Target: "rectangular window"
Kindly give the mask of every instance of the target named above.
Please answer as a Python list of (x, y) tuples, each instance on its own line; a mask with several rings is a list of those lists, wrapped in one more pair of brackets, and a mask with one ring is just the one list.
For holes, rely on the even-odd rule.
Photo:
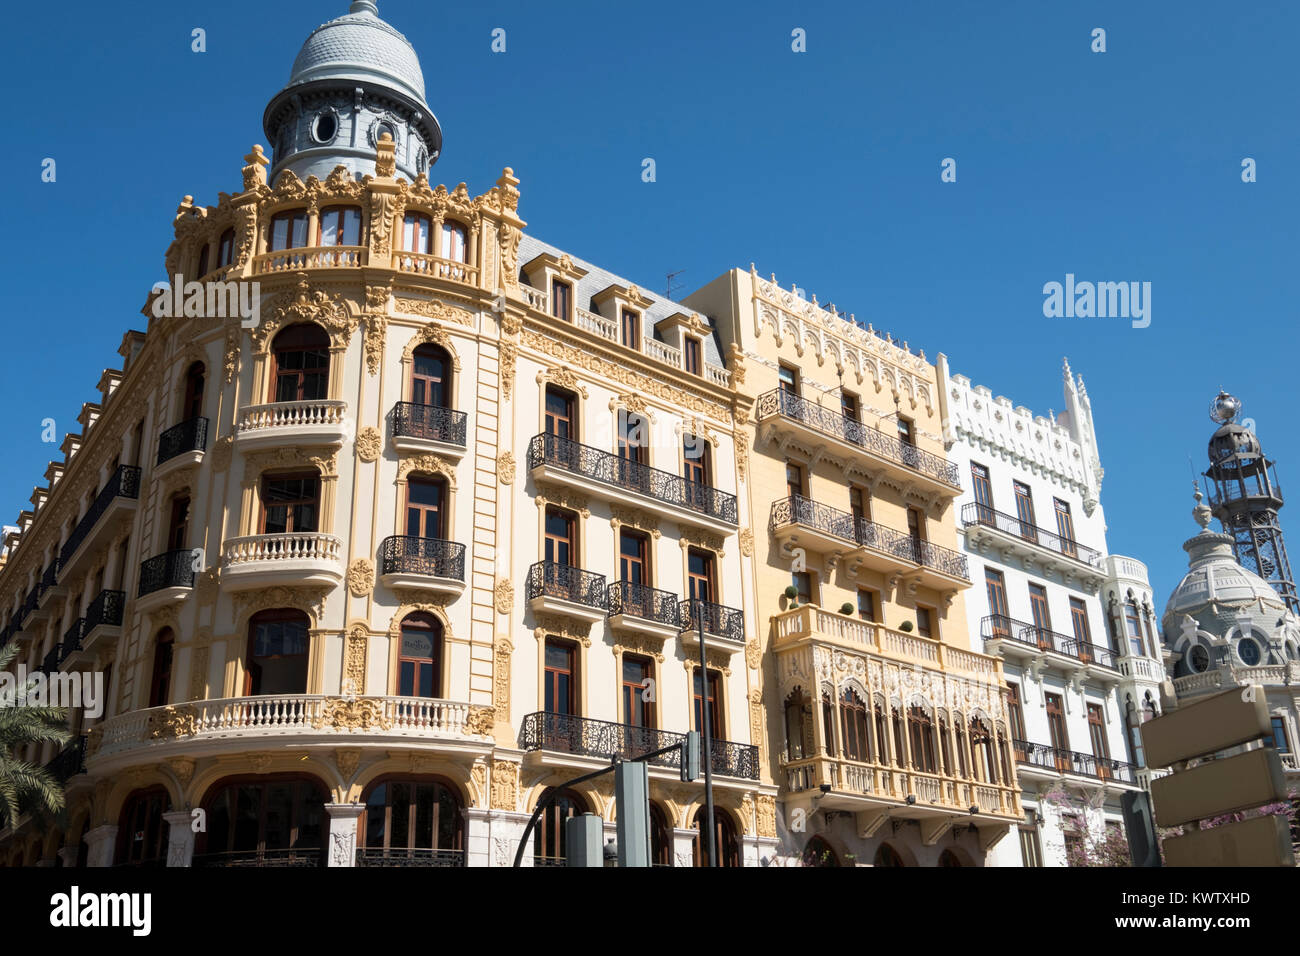
[(360, 246), (360, 235), (361, 213), (356, 207), (331, 207), (321, 211), (319, 223), (320, 238), (319, 245), (324, 247), (335, 246)]
[(684, 349), (685, 369), (687, 373), (698, 375), (702, 374), (702, 367), (701, 340), (687, 336), (684, 340)]
[(178, 496), (173, 499), (168, 532), (168, 550), (178, 551), (185, 548), (188, 531), (188, 524), (190, 501), (189, 496)]
[(1020, 697), (1019, 685), (1008, 682), (1008, 706), (1011, 734), (1014, 741), (1023, 741), (1027, 740), (1025, 729), (1022, 705)]
[(648, 536), (641, 532), (620, 529), (620, 581), (638, 585), (649, 585), (648, 548)]
[(627, 654), (623, 656), (622, 673), (622, 697), (624, 724), (637, 727), (650, 728), (655, 727), (653, 693), (646, 693), (653, 687), (652, 674), (652, 662), (647, 658)]
[(908, 532), (914, 541), (926, 541), (926, 519), (921, 510), (914, 507), (908, 507), (907, 512)]
[(861, 520), (871, 521), (871, 502), (869, 493), (865, 489), (850, 485), (850, 508), (855, 520), (855, 525)]
[[(647, 463), (648, 428), (646, 420), (639, 415), (620, 408), (618, 413), (617, 436), (617, 456), (623, 460), (643, 464)], [(643, 469), (636, 469), (621, 476), (624, 484), (629, 477), (634, 481), (639, 478), (649, 479)]]
[(971, 462), (972, 483), (978, 521), (983, 524), (994, 524), (994, 506), (989, 471), (985, 466)]
[(1125, 605), (1125, 621), (1131, 656), (1143, 656), (1144, 652), (1140, 623), (1140, 613), (1135, 600), (1129, 600)]
[(1052, 627), (1046, 589), (1042, 584), (1030, 583), (1028, 587), (1033, 621), (1040, 647), (1050, 647)]
[(778, 370), (779, 384), (780, 391), (790, 394), (795, 395), (799, 394), (799, 383), (798, 370), (789, 366), (784, 365), (780, 365)]
[(629, 309), (621, 309), (621, 322), (622, 344), (627, 347), (639, 350), (641, 345), (640, 316), (637, 312)]
[(1037, 822), (1037, 815), (1035, 809), (1025, 809), (1027, 821), (1018, 827), (1023, 866), (1028, 867), (1042, 867), (1042, 855)]
[[(1090, 741), (1093, 755), (1100, 761), (1109, 760), (1109, 751), (1104, 722), (1102, 705), (1093, 703), (1088, 703), (1087, 707)], [(1103, 770), (1107, 768), (1098, 768)]]
[(792, 464), (786, 464), (787, 497), (804, 496), (804, 481), (803, 470), (800, 466)]
[(712, 553), (693, 548), (688, 551), (688, 575), (689, 597), (694, 600), (709, 602), (715, 602), (714, 579), (714, 557)]
[(263, 476), (261, 498), (263, 507), (262, 534), (281, 534), (297, 532), (316, 532), (318, 528), (319, 490), (319, 477), (314, 476)]
[(901, 441), (908, 445), (915, 445), (915, 440), (913, 424), (911, 420), (900, 415), (898, 418), (898, 436)]
[(920, 636), (931, 638), (937, 637), (937, 615), (934, 609), (920, 605), (916, 606), (917, 623), (917, 631)]
[(275, 214), (272, 218), (270, 228), (270, 252), (294, 248), (307, 247), (307, 235), (308, 219), (306, 210), (297, 210)]
[(407, 484), (406, 535), (410, 537), (437, 539), (445, 539), (446, 493), (445, 481), (412, 478)]
[(1046, 712), (1048, 720), (1051, 746), (1060, 751), (1069, 751), (1068, 735), (1066, 729), (1062, 697), (1058, 694), (1050, 693), (1045, 693)]
[(563, 438), (576, 439), (577, 433), (574, 398), (571, 394), (548, 386), (545, 393), (545, 433)]
[(1061, 541), (1061, 549), (1062, 553), (1072, 557), (1077, 557), (1078, 552), (1075, 540), (1072, 519), (1069, 504), (1059, 499), (1053, 498), (1058, 532)]
[(548, 714), (575, 715), (575, 658), (573, 646), (563, 642), (548, 640), (545, 646), (544, 708)]
[(710, 447), (708, 442), (694, 436), (688, 435), (684, 437), (683, 448), (684, 476), (687, 481), (697, 484), (700, 490), (711, 485), (709, 464), (710, 458)]
[[(1009, 618), (1009, 614), (1004, 577), (1003, 573), (994, 569), (986, 568), (985, 576), (989, 607), (991, 614), (1004, 619)], [(1007, 625), (1005, 620), (997, 623), (1003, 626)]]
[(551, 290), (551, 311), (553, 316), (564, 321), (571, 321), (570, 305), (571, 301), (571, 285), (558, 279), (553, 279)]
[(1272, 716), (1271, 723), (1273, 735), (1273, 744), (1276, 750), (1280, 753), (1290, 753), (1289, 741), (1285, 725), (1285, 719), (1280, 716)]
[[(709, 670), (707, 680), (707, 702), (710, 725), (710, 738), (716, 740), (725, 738), (720, 705), (720, 676), (717, 671)], [(704, 689), (699, 670), (695, 668), (693, 672), (694, 696), (694, 728), (703, 732), (703, 717), (702, 706), (704, 699)]]
[(432, 227), (431, 220), (428, 216), (417, 213), (407, 212), (404, 217), (403, 228), (403, 250), (412, 253), (427, 255), (432, 253)]
[(1079, 644), (1082, 652), (1091, 652), (1091, 643), (1086, 604), (1080, 599), (1071, 597), (1069, 601), (1074, 638)]
[(859, 401), (857, 396), (849, 392), (841, 390), (841, 414), (846, 418), (852, 421), (859, 421)]
[(811, 572), (803, 571), (801, 572), (792, 572), (792, 586), (797, 590), (797, 600), (801, 605), (814, 603), (814, 585)]
[(547, 507), (545, 519), (545, 544), (544, 561), (567, 566), (576, 566), (577, 550), (575, 516), (571, 513), (555, 507)]
[(1031, 491), (1028, 486), (1020, 482), (1014, 482), (1014, 488), (1019, 528), (1021, 536), (1032, 541), (1037, 541), (1037, 532)]
[(857, 603), (858, 615), (860, 619), (869, 622), (877, 622), (877, 596), (874, 591), (859, 588), (857, 592)]

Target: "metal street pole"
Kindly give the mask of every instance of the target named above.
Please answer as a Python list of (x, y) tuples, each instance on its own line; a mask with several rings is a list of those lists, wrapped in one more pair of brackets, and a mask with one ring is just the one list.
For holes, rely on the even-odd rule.
[(711, 761), (711, 725), (709, 709), (709, 688), (704, 635), (704, 609), (702, 600), (696, 599), (696, 612), (698, 635), (700, 650), (700, 667), (699, 678), (701, 686), (701, 754), (704, 767), (705, 787), (705, 827), (707, 831), (706, 845), (707, 849), (706, 866), (716, 867), (716, 856), (713, 795)]

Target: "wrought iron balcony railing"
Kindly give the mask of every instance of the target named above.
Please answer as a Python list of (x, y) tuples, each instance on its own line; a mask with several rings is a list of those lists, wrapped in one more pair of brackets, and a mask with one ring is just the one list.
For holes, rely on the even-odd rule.
[(969, 566), (967, 556), (924, 539), (912, 539), (914, 554), (913, 560), (918, 564), (958, 578), (969, 579)]
[(1051, 651), (1112, 669), (1117, 669), (1116, 654), (1109, 649), (1035, 624), (1017, 620), (1001, 615), (989, 615), (981, 619), (981, 634), (986, 642), (994, 640), (1010, 640), (1046, 651)]
[(595, 608), (608, 609), (608, 596), (605, 576), (589, 571), (559, 563), (542, 561), (532, 565), (529, 570), (526, 583), (526, 596), (529, 601), (541, 597), (552, 597)]
[(799, 422), (816, 431), (861, 447), (871, 453), (946, 483), (955, 488), (960, 488), (959, 468), (956, 464), (831, 409), (826, 408), (791, 392), (776, 389), (759, 396), (756, 417), (760, 420), (777, 414)]
[(857, 541), (855, 516), (800, 495), (792, 495), (773, 502), (770, 509), (769, 526), (772, 530), (791, 524), (798, 524), (852, 542)]
[(138, 466), (121, 465), (113, 474), (60, 550), (59, 565), (63, 566), (75, 552), (115, 498), (138, 499), (141, 470)]
[(37, 609), (39, 598), (39, 585), (33, 585), (26, 595), (22, 608), (22, 613), (24, 618), (29, 614)]
[[(59, 663), (63, 659), (62, 654), (62, 648), (60, 644), (55, 644), (45, 655), (39, 667), (39, 671), (49, 676), (57, 672)], [(79, 625), (80, 619), (77, 620)]]
[(461, 446), (466, 446), (467, 413), (444, 407), (406, 402), (397, 402), (391, 414), (392, 431), (393, 437), (408, 437)]
[(169, 587), (193, 587), (195, 573), (194, 568), (196, 549), (180, 549), (162, 553), (145, 560), (141, 563), (139, 584), (137, 594), (141, 597)]
[(680, 627), (679, 614), (679, 596), (674, 593), (631, 582), (621, 581), (608, 584), (609, 616), (627, 615), (673, 627)]
[(40, 582), (39, 591), (42, 596), (49, 589), (56, 586), (57, 580), (58, 563), (57, 558), (51, 560), (50, 564), (45, 567)]
[(106, 589), (101, 591), (88, 607), (84, 622), (83, 633), (88, 633), (96, 627), (103, 625), (108, 626), (120, 626), (123, 622), (126, 595), (124, 591)]
[(358, 847), (356, 851), (355, 866), (360, 867), (406, 867), (429, 868), (457, 868), (466, 866), (466, 857), (463, 850), (417, 848), (416, 849), (371, 847)]
[(325, 866), (325, 858), (319, 848), (298, 848), (294, 849), (256, 850), (201, 854), (193, 856), (192, 867), (314, 868)]
[(380, 571), (382, 575), (403, 573), (424, 575), (463, 581), (465, 577), (465, 545), (447, 540), (409, 536), (393, 536), (383, 539), (380, 548)]
[[(85, 626), (87, 619), (83, 617), (75, 620), (64, 632), (63, 639), (46, 658), (47, 663), (53, 660), (54, 668), (66, 661), (70, 656), (81, 649), (84, 636), (88, 630)], [(54, 651), (59, 652), (54, 657)], [(53, 672), (51, 668), (47, 673)]]
[[(685, 734), (598, 720), (572, 715), (537, 712), (524, 716), (519, 737), (520, 747), (526, 751), (548, 750), (575, 755), (610, 759), (616, 756), (629, 760), (654, 751), (679, 745), (685, 738)], [(758, 747), (713, 738), (711, 742), (711, 769), (718, 775), (758, 780)], [(647, 761), (654, 766), (676, 768), (680, 766), (680, 752), (671, 751)]]
[(557, 435), (541, 434), (531, 438), (528, 451), (528, 469), (548, 465), (612, 487), (636, 492), (666, 503), (735, 525), (738, 521), (737, 497), (712, 487)]
[(1136, 785), (1136, 766), (1125, 762), (1017, 739), (1012, 741), (1017, 761), (1021, 763), (1054, 770), (1058, 772), (1109, 780)]
[(85, 772), (85, 762), (87, 738), (84, 734), (74, 740), (46, 764), (45, 768), (59, 783), (64, 784), (74, 776)]
[(743, 611), (714, 603), (697, 599), (686, 599), (679, 602), (679, 628), (683, 631), (691, 631), (698, 630), (702, 624), (704, 632), (743, 644), (745, 639)]
[(204, 417), (197, 417), (171, 427), (160, 434), (156, 464), (161, 464), (184, 453), (192, 451), (204, 451), (206, 447), (208, 420)]
[(961, 508), (964, 527), (979, 526), (989, 527), (1089, 565), (1100, 567), (1102, 559), (1100, 552), (1082, 545), (1073, 539), (1051, 532), (1017, 516), (997, 511), (977, 502), (969, 502)]

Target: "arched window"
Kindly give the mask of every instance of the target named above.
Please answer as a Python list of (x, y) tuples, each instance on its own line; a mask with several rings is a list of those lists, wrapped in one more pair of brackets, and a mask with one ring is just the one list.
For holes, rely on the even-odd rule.
[(904, 867), (905, 865), (902, 859), (897, 852), (887, 843), (882, 843), (875, 854), (873, 862), (875, 867)]
[(877, 762), (884, 764), (889, 762), (889, 750), (887, 726), (886, 707), (883, 698), (877, 695), (874, 701), (873, 713), (874, 717), (876, 745), (879, 753)]
[(441, 257), (460, 263), (467, 263), (467, 231), (461, 224), (451, 221), (444, 221), (442, 226)]
[(841, 715), (841, 728), (846, 759), (867, 762), (872, 759), (868, 729), (869, 718), (867, 705), (853, 688), (847, 687), (842, 692), (840, 701)]
[(318, 245), (323, 247), (340, 246), (360, 246), (361, 209), (350, 206), (332, 206), (321, 210), (319, 222), (319, 238)]
[(207, 832), (196, 836), (194, 866), (219, 866), (256, 864), (294, 866), (324, 865), (323, 849), (328, 794), (317, 779), (287, 776), (281, 777), (226, 781), (213, 788), (202, 803), (207, 815)]
[(1144, 652), (1141, 628), (1141, 617), (1136, 600), (1131, 595), (1125, 606), (1125, 615), (1126, 631), (1129, 644), (1129, 653), (1133, 656), (1143, 656)]
[(268, 251), (273, 252), (288, 249), (305, 247), (308, 243), (308, 217), (306, 209), (296, 209), (275, 214), (271, 219), (269, 235)]
[(398, 665), (398, 695), (407, 697), (437, 698), (441, 696), (441, 666), (443, 654), (443, 629), (441, 623), (429, 613), (417, 612), (407, 616), (401, 623), (401, 640)]
[(235, 231), (232, 227), (222, 233), (219, 239), (217, 248), (218, 252), (216, 265), (218, 269), (233, 265), (235, 254)]
[(209, 270), (209, 266), (210, 246), (206, 241), (201, 247), (199, 251), (198, 260), (196, 271), (196, 278), (201, 278), (207, 274)]
[(442, 779), (387, 779), (371, 785), (365, 797), (366, 812), (360, 857), (363, 862), (393, 865), (405, 861), (454, 866), (464, 865), (464, 810), (458, 790)]
[(166, 705), (169, 701), (169, 696), (173, 658), (174, 634), (169, 627), (160, 631), (155, 639), (148, 706), (152, 708)]
[[(740, 848), (734, 824), (727, 811), (714, 807), (714, 834), (715, 859), (718, 867), (741, 867)], [(702, 829), (706, 809), (702, 807), (697, 810), (692, 823), (697, 832), (694, 851), (694, 866), (699, 867), (707, 866), (708, 856)]]
[(309, 620), (304, 612), (294, 609), (276, 609), (259, 612), (250, 619), (247, 651), (244, 694), (248, 696), (304, 694), (307, 690), (309, 639)]
[(202, 416), (202, 411), (205, 383), (205, 368), (202, 362), (194, 362), (187, 369), (185, 379), (185, 391), (181, 417), (182, 421), (188, 421)]
[(905, 765), (906, 742), (904, 734), (903, 723), (898, 707), (891, 707), (891, 712), (894, 740), (894, 764), (900, 767)]
[(920, 705), (914, 705), (909, 708), (908, 719), (912, 761), (912, 767), (920, 771), (934, 773), (936, 769), (932, 719)]
[(821, 695), (822, 721), (823, 730), (825, 738), (824, 743), (826, 753), (832, 757), (836, 755), (835, 730), (835, 711), (834, 704), (828, 691), (823, 690)]
[(828, 843), (821, 836), (814, 836), (807, 843), (801, 857), (802, 867), (839, 867), (840, 863), (838, 857)]
[(169, 796), (163, 787), (155, 787), (131, 793), (125, 803), (120, 817), (117, 852), (117, 863), (126, 865), (157, 866), (165, 865), (170, 837), (169, 827), (163, 816), (170, 808)]
[(993, 783), (997, 781), (996, 758), (993, 741), (989, 728), (980, 718), (976, 717), (970, 721), (970, 739), (974, 765), (974, 775), (979, 782)]
[(452, 363), (448, 354), (442, 347), (426, 344), (416, 348), (413, 355), (412, 392), (411, 402), (415, 404), (445, 408), (450, 408)]
[(1196, 643), (1191, 645), (1188, 654), (1188, 664), (1192, 672), (1199, 673), (1206, 671), (1210, 665), (1210, 658), (1208, 650), (1202, 644)]
[(672, 829), (669, 825), (667, 816), (658, 804), (650, 802), (651, 865), (658, 867), (670, 867), (674, 865)]
[(427, 255), (432, 253), (432, 224), (429, 216), (421, 213), (407, 212), (404, 216), (402, 242), (402, 249), (407, 252)]
[(322, 400), (327, 397), (330, 358), (329, 354), (330, 340), (324, 329), (314, 323), (298, 323), (281, 330), (272, 342), (273, 362), (272, 374), (274, 401), (281, 402)]
[(796, 690), (789, 695), (785, 702), (785, 729), (787, 745), (787, 759), (791, 761), (801, 760), (805, 757), (804, 748), (804, 697), (802, 691)]
[(943, 763), (942, 772), (947, 775), (952, 776), (956, 774), (953, 761), (952, 743), (948, 719), (945, 711), (940, 711), (938, 723), (940, 746), (940, 757)]
[[(560, 792), (541, 817), (534, 833), (534, 865), (565, 865), (567, 846), (565, 823), (569, 818), (591, 812), (585, 799), (574, 791), (566, 789)], [(539, 799), (543, 799), (553, 791), (548, 788)]]
[(960, 711), (953, 714), (953, 724), (960, 776), (964, 778), (969, 778), (967, 741), (964, 718)]

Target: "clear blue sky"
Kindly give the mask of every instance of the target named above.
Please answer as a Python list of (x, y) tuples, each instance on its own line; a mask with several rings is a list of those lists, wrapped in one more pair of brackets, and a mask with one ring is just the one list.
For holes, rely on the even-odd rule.
[[(1161, 606), (1186, 565), (1179, 544), (1192, 533), (1189, 458), (1204, 468), (1209, 401), (1221, 385), (1241, 396), (1283, 478), (1300, 471), (1300, 439), (1294, 429), (1298, 141), (1295, 121), (1300, 7), (1293, 3), (848, 3), (462, 4), (380, 0), (380, 13), (415, 43), (446, 144), (431, 179), (486, 191), (506, 164), (522, 179), (521, 213), (535, 235), (656, 290), (674, 269), (685, 292), (733, 266), (756, 265), (896, 334), (1037, 414), (1061, 406), (1061, 356), (1086, 378), (1100, 435), (1111, 549), (1148, 562)], [(10, 454), (0, 482), (0, 520), (12, 522), (58, 447), (40, 443), (41, 419), (54, 417), (62, 439), (130, 327), (145, 328), (139, 308), (162, 270), (176, 204), (187, 193), (203, 204), (240, 187), (241, 156), (264, 138), (260, 118), (311, 28), (346, 11), (347, 1), (174, 3), (26, 3), (9, 5), (6, 227), (0, 231), (11, 328), (0, 433)], [(1072, 272), (1081, 279), (1152, 282), (1152, 326), (1137, 331), (1122, 319), (1044, 319), (1042, 285)], [(1300, 497), (1282, 513), (1300, 561)], [(1241, 183), (1242, 157), (1258, 161), (1258, 183)], [(957, 159), (957, 183), (940, 183), (942, 158)], [(207, 53), (190, 52), (191, 28), (207, 30)], [(507, 29), (507, 53), (490, 52), (492, 28)], [(40, 182), (42, 158), (57, 159), (57, 183)], [(1090, 52), (1092, 28), (1107, 30), (1107, 53)], [(641, 182), (642, 158), (656, 159), (657, 183)], [(791, 52), (791, 30), (806, 30), (807, 53)]]

